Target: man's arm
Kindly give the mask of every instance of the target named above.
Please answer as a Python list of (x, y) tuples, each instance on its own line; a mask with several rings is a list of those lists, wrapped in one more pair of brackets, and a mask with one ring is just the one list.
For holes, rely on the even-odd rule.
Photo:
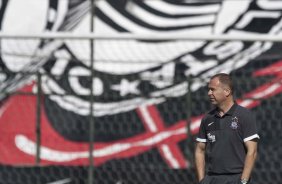
[(241, 178), (241, 179), (245, 179), (249, 180), (252, 171), (254, 166), (257, 155), (257, 140), (253, 140), (245, 142), (245, 147), (246, 145), (247, 152), (245, 160), (243, 172)]
[(195, 150), (195, 162), (196, 170), (198, 178), (198, 181), (200, 181), (204, 178), (205, 172), (205, 150), (206, 144), (201, 142), (197, 142)]

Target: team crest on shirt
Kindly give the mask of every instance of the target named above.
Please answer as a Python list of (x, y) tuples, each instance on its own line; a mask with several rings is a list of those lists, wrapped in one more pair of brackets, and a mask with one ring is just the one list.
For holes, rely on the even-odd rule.
[(216, 140), (215, 135), (213, 135), (210, 133), (207, 134), (207, 135), (209, 142), (215, 142)]
[(231, 122), (231, 126), (230, 124), (231, 129), (235, 129), (234, 130), (238, 128), (238, 119), (235, 115), (235, 117), (232, 117)]

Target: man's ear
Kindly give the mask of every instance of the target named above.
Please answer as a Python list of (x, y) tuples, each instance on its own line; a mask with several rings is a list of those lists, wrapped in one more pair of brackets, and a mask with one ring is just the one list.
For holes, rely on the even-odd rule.
[(231, 94), (231, 90), (229, 88), (225, 88), (224, 90), (226, 97), (230, 96)]

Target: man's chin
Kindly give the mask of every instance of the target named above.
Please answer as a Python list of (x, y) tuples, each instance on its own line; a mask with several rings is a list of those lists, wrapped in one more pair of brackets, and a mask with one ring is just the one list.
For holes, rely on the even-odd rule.
[(210, 100), (210, 102), (212, 105), (216, 105), (218, 103), (214, 100)]

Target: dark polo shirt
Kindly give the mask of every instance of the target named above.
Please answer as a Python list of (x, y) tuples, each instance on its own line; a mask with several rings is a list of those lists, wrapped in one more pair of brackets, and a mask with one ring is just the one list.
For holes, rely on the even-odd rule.
[(254, 116), (251, 111), (241, 106), (234, 104), (228, 112), (224, 116), (219, 117), (217, 108), (212, 110), (202, 119), (198, 136), (195, 141), (206, 143), (206, 157), (207, 169), (208, 173), (220, 174), (224, 174), (241, 173), (243, 169), (246, 153), (246, 149), (244, 145), (244, 142), (259, 138), (257, 130), (256, 122)]

